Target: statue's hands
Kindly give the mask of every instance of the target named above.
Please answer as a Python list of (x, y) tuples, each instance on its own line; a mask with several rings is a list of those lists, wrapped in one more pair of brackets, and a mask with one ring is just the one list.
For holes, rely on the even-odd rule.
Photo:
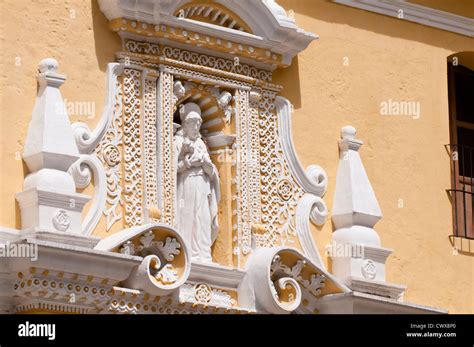
[(205, 162), (201, 159), (195, 159), (197, 160), (193, 160), (191, 163), (191, 166), (196, 167), (202, 166), (204, 163)]
[(184, 165), (186, 169), (190, 168), (192, 166), (192, 162), (191, 162), (189, 157), (187, 156), (186, 156), (183, 161)]
[(200, 159), (198, 156), (198, 158), (187, 156), (185, 159), (185, 165), (187, 165), (187, 168), (192, 167), (198, 167), (203, 165), (204, 161), (202, 157)]

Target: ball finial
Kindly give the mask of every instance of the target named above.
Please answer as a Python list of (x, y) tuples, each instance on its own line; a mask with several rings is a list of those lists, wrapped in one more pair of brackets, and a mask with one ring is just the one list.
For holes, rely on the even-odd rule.
[(341, 129), (341, 138), (344, 139), (353, 140), (355, 137), (356, 133), (356, 129), (352, 126), (346, 126)]
[(40, 73), (51, 72), (56, 72), (58, 68), (58, 63), (55, 59), (51, 58), (44, 58), (39, 64), (38, 69)]

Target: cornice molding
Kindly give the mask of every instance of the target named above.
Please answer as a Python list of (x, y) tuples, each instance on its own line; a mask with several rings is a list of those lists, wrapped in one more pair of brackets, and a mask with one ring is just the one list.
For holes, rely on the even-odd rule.
[(348, 6), (357, 8), (385, 15), (398, 18), (399, 10), (403, 10), (403, 19), (401, 19), (433, 27), (471, 37), (474, 37), (474, 20), (469, 18), (457, 15), (404, 1), (393, 1), (383, 0), (379, 1), (367, 0), (334, 0), (334, 2)]
[[(273, 0), (222, 0), (216, 1), (233, 12), (252, 30), (253, 34), (242, 31), (231, 29), (227, 27), (175, 16), (176, 11), (190, 2), (187, 0), (163, 0), (159, 1), (143, 0), (99, 0), (100, 8), (110, 22), (116, 25), (113, 29), (117, 31), (130, 31), (146, 35), (162, 34), (160, 27), (164, 25), (179, 29), (178, 32), (193, 32), (193, 37), (198, 33), (203, 35), (214, 36), (227, 41), (249, 46), (252, 55), (257, 55), (259, 49), (268, 50), (268, 55), (282, 55), (276, 60), (269, 59), (271, 64), (286, 66), (290, 65), (293, 57), (303, 50), (314, 40), (319, 37), (315, 34), (307, 32), (297, 26), (294, 20), (287, 15), (285, 10)], [(133, 29), (116, 22), (118, 21), (137, 21), (142, 23), (133, 23)], [(223, 47), (229, 55), (240, 54), (234, 47)], [(147, 27), (148, 23), (155, 30), (151, 33), (145, 33), (142, 27)], [(206, 47), (207, 41), (200, 42), (198, 38), (195, 43)], [(175, 33), (166, 33), (165, 37)], [(261, 59), (267, 59), (264, 53)], [(254, 52), (252, 47), (257, 48)], [(190, 41), (190, 45), (195, 44)]]

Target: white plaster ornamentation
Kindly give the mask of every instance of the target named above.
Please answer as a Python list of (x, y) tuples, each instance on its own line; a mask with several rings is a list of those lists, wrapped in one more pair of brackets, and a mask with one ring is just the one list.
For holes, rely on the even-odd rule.
[(86, 155), (82, 154), (78, 160), (70, 167), (68, 171), (73, 178), (77, 188), (82, 189), (86, 188), (91, 183), (92, 177), (94, 181), (94, 191), (93, 204), (82, 222), (82, 233), (86, 235), (91, 235), (97, 225), (98, 224), (106, 206), (107, 194), (107, 175), (101, 162), (96, 155)]
[[(327, 174), (316, 164), (303, 169), (293, 146), (291, 130), (291, 103), (278, 95), (282, 87), (271, 83), (273, 69), (290, 65), (292, 58), (317, 37), (297, 27), (293, 19), (273, 0), (217, 0), (226, 15), (210, 2), (200, 7), (185, 0), (99, 0), (99, 6), (123, 41), (122, 51), (116, 53), (117, 62), (107, 65), (107, 89), (104, 113), (93, 131), (83, 123), (70, 124), (59, 89), (66, 78), (58, 73), (55, 59), (45, 59), (39, 66), (39, 90), (25, 144), (24, 159), (29, 171), (18, 199), (21, 211), (22, 230), (0, 229), (0, 242), (37, 247), (41, 257), (35, 260), (25, 257), (20, 260), (4, 257), (0, 260), (0, 311), (11, 313), (33, 310), (85, 313), (303, 313), (433, 312), (437, 311), (401, 303), (405, 287), (385, 282), (385, 262), (391, 251), (380, 246), (380, 239), (373, 228), (381, 213), (357, 151), (362, 143), (354, 138), (356, 129), (344, 127), (333, 212), (335, 243), (363, 244), (363, 256), (333, 258), (334, 276), (326, 270), (313, 238), (310, 224), (323, 225), (328, 213), (323, 197), (327, 188)], [(224, 236), (218, 247), (233, 247), (228, 266), (212, 263), (211, 248), (219, 232)], [(89, 197), (75, 192), (94, 184), (94, 198), (85, 217), (81, 213)], [(91, 236), (104, 217), (109, 235), (101, 239)], [(218, 165), (221, 178), (211, 158), (224, 153), (231, 155), (232, 160)], [(202, 9), (213, 14), (211, 24), (195, 13)], [(77, 294), (77, 302), (70, 302), (70, 294)], [(221, 182), (224, 198), (219, 206)], [(222, 216), (220, 231), (217, 221)]]
[(158, 84), (158, 97), (157, 101), (158, 105), (157, 120), (157, 143), (158, 149), (157, 170), (158, 174), (157, 178), (158, 182), (158, 206), (162, 211), (162, 221), (170, 225), (176, 225), (176, 195), (175, 191), (176, 179), (176, 160), (173, 149), (173, 135), (174, 131), (173, 124), (173, 114), (174, 110), (173, 93), (173, 87), (174, 79), (172, 74), (161, 69)]
[[(305, 218), (304, 222), (309, 221), (311, 211), (311, 220), (320, 225), (324, 223), (326, 214), (326, 208), (324, 202), (320, 197), (324, 194), (327, 183), (327, 179), (323, 170), (316, 166), (311, 167), (313, 171), (318, 168), (320, 181), (315, 185), (300, 168), (300, 164), (294, 151), (291, 139), (291, 124), (289, 120), (290, 113), (285, 113), (286, 109), (282, 110), (281, 105), (282, 98), (278, 97), (273, 93), (267, 91), (262, 93), (262, 97), (259, 102), (260, 117), (259, 128), (261, 153), (260, 158), (261, 166), (260, 170), (262, 197), (262, 223), (267, 225), (268, 230), (261, 239), (257, 238), (257, 245), (267, 246), (277, 246), (279, 240), (282, 245), (294, 243), (297, 236), (304, 247), (305, 252), (311, 255), (313, 261), (322, 264), (318, 256), (312, 256), (317, 253), (307, 226), (303, 231), (301, 217)], [(317, 209), (311, 208), (305, 216), (301, 216), (297, 211), (305, 200), (303, 198), (306, 191), (311, 192), (317, 192)], [(316, 205), (311, 203), (311, 207)]]
[(53, 220), (53, 224), (55, 228), (59, 231), (66, 231), (69, 227), (71, 223), (71, 219), (66, 210), (62, 209), (58, 209), (54, 215)]
[(247, 275), (242, 286), (245, 294), (243, 304), (250, 304), (246, 298), (254, 297), (257, 310), (262, 309), (269, 313), (284, 314), (302, 310), (311, 312), (311, 308), (315, 307), (318, 298), (325, 294), (326, 287), (333, 286), (332, 293), (347, 293), (351, 291), (325, 270), (310, 261), (295, 249), (282, 247), (258, 248), (252, 254), (246, 266)]
[(39, 229), (54, 232), (70, 232), (78, 234), (82, 232), (81, 221), (81, 212), (86, 202), (90, 200), (88, 196), (76, 193), (76, 186), (74, 181), (67, 171), (79, 157), (79, 152), (76, 145), (66, 109), (59, 88), (66, 80), (65, 76), (57, 73), (58, 65), (57, 61), (51, 58), (40, 61), (37, 78), (39, 86), (32, 117), (29, 127), (24, 149), (23, 159), (27, 166), (29, 173), (24, 180), (22, 192), (16, 195), (21, 211), (21, 226), (23, 230), (35, 231)]
[(125, 206), (125, 223), (128, 227), (141, 225), (143, 221), (143, 214), (144, 210), (143, 201), (143, 178), (142, 143), (141, 108), (142, 100), (141, 98), (142, 72), (138, 70), (126, 68), (124, 71), (123, 83), (124, 87), (124, 104), (123, 111), (124, 123), (123, 132), (124, 154), (124, 191), (123, 191)]
[[(310, 42), (318, 38), (318, 36), (305, 31), (297, 26), (293, 18), (289, 17), (285, 10), (273, 0), (258, 1), (250, 0), (226, 0), (224, 6), (231, 11), (239, 14), (240, 18), (245, 22), (252, 31), (253, 35), (223, 25), (201, 25), (199, 41), (205, 48), (212, 45), (204, 38), (217, 36), (222, 39), (218, 45), (225, 47), (226, 41), (239, 42), (251, 53), (253, 47), (259, 46), (269, 52), (268, 61), (271, 69), (270, 61), (275, 52), (282, 52), (282, 63), (289, 66), (293, 57), (299, 52), (306, 48)], [(195, 21), (182, 18), (176, 14), (183, 6), (187, 5), (188, 0), (162, 0), (158, 2), (149, 3), (145, 1), (137, 1), (132, 0), (118, 1), (100, 0), (99, 5), (101, 10), (110, 21), (119, 18), (132, 18), (137, 21), (143, 21), (154, 24), (152, 28), (158, 28), (158, 33), (163, 26), (179, 27), (186, 33), (193, 32), (196, 27)], [(230, 48), (227, 57), (232, 57)]]
[(150, 74), (147, 69), (144, 75), (143, 110), (143, 135), (144, 139), (143, 146), (144, 170), (144, 177), (145, 199), (144, 205), (145, 209), (144, 214), (145, 222), (149, 223), (161, 221), (161, 211), (158, 207), (159, 191), (157, 166), (158, 168), (157, 131), (157, 78), (155, 74)]
[(177, 80), (179, 81), (175, 81), (173, 85), (173, 100), (175, 105), (176, 105), (178, 100), (182, 98), (185, 94), (186, 93), (186, 89), (182, 82), (182, 81)]
[(206, 283), (199, 282), (194, 284), (190, 283), (185, 284), (180, 288), (180, 292), (179, 297), (181, 302), (200, 303), (206, 305), (212, 305), (220, 307), (230, 308), (236, 306), (236, 301), (227, 291), (217, 288), (213, 288)]
[[(330, 252), (332, 260), (334, 275), (355, 290), (361, 290), (367, 293), (380, 295), (380, 292), (392, 292), (403, 293), (403, 289), (398, 285), (385, 282), (385, 263), (392, 250), (381, 247), (381, 239), (373, 226), (383, 217), (374, 192), (362, 162), (359, 151), (364, 142), (355, 138), (356, 130), (352, 125), (341, 128), (341, 138), (339, 142), (340, 156), (337, 174), (332, 217), (336, 229), (332, 237), (332, 244), (340, 247), (351, 246), (359, 247), (362, 251), (338, 257), (336, 253)], [(366, 285), (360, 285), (366, 281)]]
[(154, 295), (168, 295), (184, 284), (189, 275), (190, 269), (190, 252), (180, 234), (173, 228), (167, 225), (160, 223), (152, 223), (141, 226), (138, 226), (123, 230), (108, 237), (102, 240), (96, 245), (95, 249), (103, 251), (116, 251), (124, 254), (142, 257), (141, 263), (134, 268), (123, 284), (128, 288), (139, 289)]
[(118, 63), (108, 63), (107, 68), (106, 95), (105, 104), (101, 119), (95, 129), (91, 131), (85, 123), (77, 122), (72, 124), (75, 140), (82, 157), (69, 170), (75, 181), (78, 188), (86, 188), (91, 182), (92, 176), (94, 181), (94, 202), (83, 222), (83, 234), (91, 235), (100, 220), (102, 214), (106, 215), (106, 231), (110, 230), (113, 224), (122, 218), (121, 206), (123, 202), (121, 197), (122, 189), (120, 182), (122, 174), (120, 165), (122, 161), (121, 150), (123, 136), (122, 125), (122, 84), (119, 78), (123, 71), (123, 65)]
[(194, 299), (199, 302), (207, 303), (211, 301), (212, 297), (212, 291), (208, 284), (203, 283), (199, 283), (194, 286)]
[(87, 124), (80, 122), (73, 123), (72, 126), (76, 143), (81, 154), (89, 154), (93, 152), (106, 133), (108, 129), (112, 124), (116, 106), (116, 97), (120, 87), (117, 83), (118, 76), (122, 75), (123, 69), (123, 65), (118, 63), (109, 63), (107, 66), (106, 96), (104, 109), (100, 120), (95, 129), (91, 131)]
[(218, 98), (218, 105), (223, 111), (225, 115), (224, 119), (227, 125), (230, 125), (233, 111), (233, 109), (230, 103), (232, 100), (232, 94), (226, 91), (222, 91), (224, 92), (221, 92)]
[(365, 259), (367, 260), (364, 260), (361, 266), (361, 271), (363, 276), (368, 279), (373, 280), (376, 276), (377, 272), (375, 263), (370, 259)]
[(296, 214), (296, 231), (304, 252), (312, 261), (324, 268), (324, 264), (312, 236), (311, 229), (309, 221), (319, 226), (324, 224), (328, 214), (328, 210), (324, 201), (322, 198), (326, 192), (328, 180), (326, 172), (322, 168), (317, 165), (309, 165), (305, 171), (302, 167), (293, 145), (291, 129), (291, 113), (292, 108), (290, 102), (281, 96), (275, 97), (275, 105), (278, 111), (278, 122), (280, 139), (283, 153), (287, 160), (289, 169), (295, 179), (304, 191), (298, 203)]

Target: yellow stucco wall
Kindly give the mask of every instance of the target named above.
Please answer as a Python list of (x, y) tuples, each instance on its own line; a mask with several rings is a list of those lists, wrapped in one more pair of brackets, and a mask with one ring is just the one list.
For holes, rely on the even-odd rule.
[[(293, 9), (297, 25), (320, 36), (319, 40), (311, 44), (298, 58), (290, 68), (274, 75), (275, 81), (286, 86), (282, 94), (294, 102), (293, 131), (295, 146), (300, 159), (305, 166), (315, 162), (325, 168), (329, 176), (329, 187), (325, 199), (328, 207), (332, 209), (338, 158), (338, 139), (341, 126), (352, 125), (357, 128), (357, 137), (364, 141), (360, 154), (380, 205), (384, 217), (375, 227), (381, 237), (383, 246), (394, 250), (387, 263), (387, 281), (407, 284), (406, 301), (445, 308), (452, 312), (474, 312), (474, 242), (471, 242), (471, 253), (454, 255), (448, 237), (452, 231), (451, 205), (445, 190), (450, 187), (450, 163), (444, 145), (449, 143), (449, 124), (446, 58), (453, 53), (474, 49), (474, 39), (421, 25), (324, 1), (304, 0), (293, 1), (279, 0), (280, 4), (287, 10)], [(416, 120), (406, 116), (380, 116), (379, 111), (380, 103), (389, 99), (400, 101), (419, 101), (421, 105), (421, 118)], [(321, 252), (331, 239), (332, 225), (330, 221), (320, 230), (315, 230), (314, 234)], [(345, 57), (349, 58), (349, 65), (343, 65)], [(403, 208), (399, 208), (399, 199), (403, 199)]]
[[(43, 58), (52, 57), (59, 61), (59, 72), (68, 76), (66, 82), (61, 88), (63, 98), (72, 102), (92, 102), (95, 106), (95, 118), (71, 115), (71, 122), (82, 121), (93, 127), (99, 120), (103, 109), (105, 93), (105, 76), (106, 64), (114, 60), (114, 54), (121, 46), (119, 37), (108, 28), (108, 21), (100, 11), (97, 1), (74, 0), (70, 1), (54, 0), (6, 0), (0, 2), (0, 80), (0, 161), (2, 165), (0, 172), (0, 193), (2, 198), (0, 212), (0, 226), (12, 228), (20, 228), (19, 208), (15, 202), (14, 194), (22, 190), (23, 177), (26, 170), (21, 161), (21, 155), (36, 95), (36, 80), (35, 75), (38, 64)], [(86, 194), (92, 194), (92, 188), (84, 190)]]
[[(448, 237), (451, 232), (451, 206), (445, 190), (450, 184), (449, 159), (443, 145), (449, 142), (446, 59), (449, 54), (474, 48), (474, 40), (463, 36), (323, 1), (307, 0), (279, 0), (287, 10), (294, 9), (297, 24), (306, 30), (319, 34), (321, 38), (309, 46), (288, 69), (276, 73), (274, 80), (286, 87), (282, 94), (294, 102), (293, 130), (295, 145), (304, 166), (315, 163), (325, 168), (329, 176), (329, 188), (325, 200), (331, 209), (338, 158), (337, 142), (341, 126), (351, 124), (357, 128), (359, 138), (365, 142), (360, 152), (385, 217), (376, 226), (384, 246), (395, 250), (388, 262), (388, 282), (407, 284), (406, 301), (445, 308), (453, 312), (474, 312), (474, 253), (454, 255)], [(62, 89), (63, 97), (70, 101), (89, 101), (96, 104), (96, 116), (93, 120), (72, 116), (71, 121), (83, 120), (92, 127), (98, 122), (103, 106), (106, 63), (114, 60), (114, 52), (120, 50), (120, 40), (109, 28), (95, 1), (3, 0), (0, 4), (0, 69), (0, 163), (0, 226), (19, 228), (19, 212), (13, 195), (21, 190), (25, 170), (16, 153), (21, 153), (36, 94), (35, 70), (39, 61), (49, 55), (60, 62), (60, 72), (67, 74), (68, 79)], [(421, 118), (416, 120), (403, 116), (379, 116), (379, 103), (388, 99), (421, 102)], [(313, 231), (321, 253), (331, 238), (332, 226), (329, 220), (324, 227)], [(343, 66), (344, 57), (348, 57), (349, 65)], [(399, 208), (399, 199), (403, 199), (403, 208)]]

